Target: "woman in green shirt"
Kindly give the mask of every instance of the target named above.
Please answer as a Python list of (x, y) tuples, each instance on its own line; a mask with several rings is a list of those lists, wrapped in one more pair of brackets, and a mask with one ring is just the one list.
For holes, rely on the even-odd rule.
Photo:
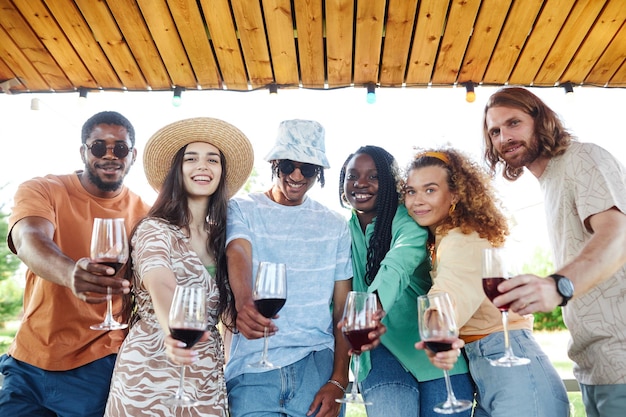
[[(376, 293), (382, 308), (386, 313), (382, 323), (388, 328), (376, 350), (362, 353), (359, 375), (355, 377), (359, 383), (364, 400), (373, 404), (365, 406), (369, 417), (386, 416), (436, 416), (433, 410), (434, 405), (445, 400), (446, 392), (442, 371), (432, 366), (424, 352), (414, 350), (414, 343), (419, 340), (417, 317), (417, 297), (428, 292), (431, 285), (429, 260), (426, 248), (428, 231), (415, 223), (399, 200), (400, 175), (395, 158), (384, 149), (374, 146), (364, 146), (348, 157), (341, 170), (339, 190), (342, 205), (350, 204), (352, 214), (349, 224), (352, 240), (353, 290)], [(455, 392), (459, 398), (473, 398), (473, 387), (465, 361), (462, 357), (450, 372)]]

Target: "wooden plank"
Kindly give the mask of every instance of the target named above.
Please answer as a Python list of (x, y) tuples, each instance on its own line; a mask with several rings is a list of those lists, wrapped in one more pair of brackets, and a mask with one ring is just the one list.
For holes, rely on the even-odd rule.
[(21, 79), (25, 87), (12, 87), (11, 90), (22, 90), (26, 88), (31, 91), (49, 91), (52, 89), (24, 54), (19, 46), (15, 44), (3, 27), (0, 27), (0, 56), (3, 62), (14, 74), (7, 74), (6, 79), (17, 78)]
[[(20, 13), (9, 0), (0, 0), (0, 9), (3, 11), (0, 14), (0, 25), (6, 30), (6, 34), (11, 40), (6, 41), (16, 46), (22, 52), (18, 54), (31, 62), (26, 67), (33, 67), (37, 75), (36, 79), (31, 82), (31, 88), (38, 84), (47, 91), (53, 86), (57, 86), (61, 90), (73, 90), (72, 84), (67, 78), (65, 74), (41, 41), (38, 36), (29, 26)], [(12, 49), (13, 45), (6, 45), (7, 49)], [(14, 53), (13, 60), (20, 59)], [(23, 63), (20, 72), (24, 70)]]
[(201, 3), (217, 62), (217, 70), (220, 71), (222, 79), (228, 89), (239, 90), (248, 90), (248, 78), (238, 39), (236, 29), (232, 17), (229, 4), (227, 0), (201, 0)]
[(456, 82), (464, 54), (470, 38), (481, 0), (453, 0), (450, 9), (446, 25), (432, 79), (432, 85), (450, 85)]
[(457, 82), (460, 83), (472, 82), (476, 83), (481, 81), (489, 63), (491, 55), (494, 49), (512, 3), (512, 0), (484, 0), (481, 6), (470, 40), (467, 50), (463, 59)]
[(411, 43), (411, 38), (417, 10), (417, 0), (389, 0), (384, 38), (383, 54), (381, 62), (380, 81), (380, 86), (398, 86), (403, 84), (406, 70), (408, 56)]
[[(125, 86), (132, 86), (136, 89), (145, 89), (146, 84), (136, 66), (131, 53), (126, 47), (113, 19), (104, 3), (84, 0), (58, 0), (52, 1), (46, 0), (48, 7), (66, 36), (93, 76), (98, 87), (121, 89)], [(104, 51), (109, 52), (107, 56)]]
[(423, 85), (427, 85), (431, 82), (431, 78), (433, 73), (438, 50), (441, 40), (446, 20), (449, 1), (437, 0), (425, 0), (420, 2), (416, 28), (412, 43), (411, 56), (409, 62), (405, 81), (407, 86)]
[(500, 84), (506, 83), (525, 44), (528, 36), (545, 0), (526, 0), (524, 1), (515, 1), (507, 18), (496, 45), (493, 51), (486, 71), (482, 78), (482, 82), (487, 85)]
[(167, 70), (173, 85), (193, 89), (197, 88), (197, 82), (176, 27), (165, 0), (136, 0), (139, 6), (145, 19), (147, 25)]
[(306, 88), (324, 88), (326, 79), (325, 72), (323, 16), (322, 0), (294, 0), (295, 24), (297, 35), (298, 54), (300, 73), (300, 78), (302, 86)]
[(549, 86), (554, 85), (554, 80), (562, 80), (562, 75), (573, 58), (602, 9), (605, 2), (596, 0), (588, 0), (586, 1), (580, 1), (575, 4), (570, 14), (561, 31), (552, 46), (541, 68), (533, 81), (533, 85), (538, 85)]
[(251, 2), (246, 0), (231, 0), (232, 8), (247, 69), (250, 86), (254, 88), (264, 87), (270, 84), (274, 81), (272, 71), (268, 46), (260, 3), (256, 1)]
[(626, 87), (626, 61), (624, 61), (620, 67), (616, 72), (607, 85), (611, 87), (619, 87), (623, 88)]
[(220, 78), (219, 73), (202, 16), (198, 5), (195, 0), (168, 0), (168, 4), (179, 33), (198, 83), (198, 88), (221, 88), (222, 84)]
[(146, 90), (166, 90), (171, 88), (172, 82), (167, 71), (138, 6), (135, 1), (123, 0), (106, 0), (109, 8), (121, 33), (132, 54), (132, 58), (136, 63), (138, 70), (147, 83)]
[(300, 81), (298, 66), (298, 59), (296, 49), (296, 42), (294, 34), (294, 23), (292, 17), (291, 1), (287, 0), (263, 0), (262, 3), (272, 65), (275, 82), (279, 85), (284, 86), (298, 86)]
[(365, 2), (361, 1), (357, 3), (356, 24), (355, 50), (354, 55), (354, 85), (363, 85), (369, 83), (378, 83), (379, 62), (382, 45), (385, 7), (385, 0), (370, 0)]
[[(616, 73), (620, 67), (624, 68), (626, 61), (626, 24), (623, 24), (620, 30), (609, 44), (590, 72), (584, 80), (585, 84), (600, 86), (610, 85)], [(626, 78), (621, 77), (622, 80), (626, 80)]]
[(513, 70), (509, 78), (509, 84), (528, 85), (532, 85), (533, 81), (550, 49), (553, 41), (557, 36), (573, 5), (572, 0), (546, 0), (537, 21), (532, 30)]
[[(603, 47), (597, 47), (600, 45), (608, 47), (626, 20), (626, 3), (614, 2), (609, 2), (585, 38), (582, 44), (567, 69), (560, 78), (562, 82), (570, 81), (574, 83), (582, 83), (605, 50)], [(623, 51), (626, 51), (626, 44), (622, 44)]]
[(326, 0), (325, 20), (326, 24), (326, 50), (327, 54), (326, 63), (327, 69), (326, 74), (328, 88), (345, 87), (350, 85), (352, 81), (352, 55), (354, 19), (354, 0)]

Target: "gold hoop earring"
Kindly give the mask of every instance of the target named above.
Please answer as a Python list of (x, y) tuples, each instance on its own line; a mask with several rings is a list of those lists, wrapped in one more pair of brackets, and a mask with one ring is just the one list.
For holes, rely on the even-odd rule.
[(449, 215), (451, 216), (455, 210), (456, 206), (456, 203), (452, 203), (452, 204), (449, 209)]

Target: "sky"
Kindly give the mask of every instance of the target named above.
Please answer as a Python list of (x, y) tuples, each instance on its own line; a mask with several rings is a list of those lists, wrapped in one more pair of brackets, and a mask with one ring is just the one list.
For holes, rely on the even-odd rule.
[[(476, 90), (476, 102), (465, 102), (465, 88), (377, 88), (375, 104), (367, 104), (365, 88), (349, 88), (323, 91), (302, 89), (279, 90), (277, 95), (270, 95), (266, 89), (247, 92), (213, 91), (183, 91), (181, 106), (172, 106), (172, 92), (89, 92), (86, 99), (79, 99), (78, 93), (22, 94), (0, 94), (0, 141), (4, 150), (0, 163), (0, 207), (6, 212), (10, 211), (12, 196), (18, 184), (27, 179), (48, 174), (64, 174), (83, 168), (80, 156), (80, 130), (85, 120), (98, 111), (115, 110), (126, 116), (135, 126), (138, 158), (125, 183), (151, 203), (157, 194), (146, 183), (141, 158), (145, 144), (152, 134), (168, 123), (190, 117), (207, 116), (222, 119), (240, 128), (252, 142), (255, 152), (255, 168), (258, 174), (256, 188), (260, 191), (271, 186), (271, 173), (264, 157), (272, 147), (280, 121), (295, 118), (317, 120), (326, 128), (326, 152), (332, 168), (325, 171), (326, 185), (322, 190), (318, 185), (309, 192), (311, 196), (347, 216), (349, 212), (339, 205), (338, 188), (339, 170), (347, 156), (363, 145), (375, 145), (383, 147), (395, 156), (400, 166), (405, 167), (410, 160), (415, 146), (426, 147), (452, 145), (479, 161), (482, 156), (482, 115), (485, 102), (497, 88), (478, 86)], [(566, 126), (582, 141), (598, 143), (626, 164), (626, 133), (618, 122), (625, 117), (626, 90), (591, 87), (574, 87), (574, 94), (566, 95), (563, 88), (530, 88), (563, 118)], [(529, 172), (513, 183), (497, 178), (496, 183), (505, 206), (515, 219), (512, 241), (521, 243), (528, 247), (546, 244), (542, 199), (537, 181)], [(39, 100), (39, 111), (31, 110), (31, 101), (34, 97)]]

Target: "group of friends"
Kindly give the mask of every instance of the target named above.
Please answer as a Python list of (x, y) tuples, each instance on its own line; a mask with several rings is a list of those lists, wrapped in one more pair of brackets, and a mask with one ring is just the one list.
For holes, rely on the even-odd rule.
[[(306, 195), (316, 183), (325, 186), (324, 170), (330, 167), (325, 151), (325, 129), (312, 120), (287, 120), (280, 123), (276, 143), (264, 159), (271, 164), (272, 186), (268, 191), (235, 196), (251, 174), (254, 153), (251, 143), (239, 129), (224, 121), (206, 117), (181, 120), (161, 128), (148, 140), (143, 155), (146, 178), (159, 195), (151, 207), (123, 184), (137, 156), (134, 127), (122, 114), (110, 111), (98, 113), (84, 123), (80, 153), (85, 168), (68, 175), (52, 175), (27, 181), (18, 187), (9, 219), (8, 247), (27, 265), (23, 320), (8, 353), (0, 358), (3, 385), (0, 391), (0, 416), (118, 417), (123, 416), (303, 416), (335, 417), (345, 412), (339, 400), (349, 384), (350, 346), (341, 334), (341, 318), (346, 297), (350, 290), (375, 293), (381, 310), (379, 326), (369, 334), (355, 379), (365, 400), (368, 417), (435, 416), (433, 406), (447, 397), (442, 369), (448, 370), (457, 397), (476, 401), (462, 416), (566, 417), (571, 412), (564, 384), (532, 334), (533, 312), (550, 312), (560, 305), (571, 336), (568, 350), (589, 417), (622, 415), (626, 407), (626, 194), (626, 169), (616, 158), (597, 145), (577, 141), (552, 109), (526, 88), (504, 87), (489, 98), (483, 115), (485, 167), (452, 147), (419, 150), (403, 172), (391, 154), (379, 146), (363, 146), (348, 156), (339, 173), (338, 198), (352, 212), (349, 220)], [(489, 302), (482, 289), (481, 262), (483, 249), (504, 246), (510, 229), (491, 182), (497, 172), (513, 182), (527, 170), (538, 179), (544, 193), (548, 228), (557, 268), (549, 277), (522, 274), (499, 284), (502, 295)], [(419, 340), (416, 301), (420, 294), (448, 292), (455, 308), (460, 336), (449, 352), (432, 353)], [(169, 334), (168, 313), (176, 285), (201, 285), (206, 287), (209, 325), (199, 342), (190, 349)], [(125, 218), (132, 253), (123, 278), (109, 267), (88, 259), (92, 222), (97, 217)], [(279, 315), (266, 319), (255, 307), (251, 285), (260, 261), (286, 263), (289, 295)], [(503, 327), (498, 307), (510, 303), (509, 338), (514, 352), (531, 360), (528, 365), (502, 369), (488, 363), (503, 354)], [(103, 318), (107, 287), (112, 289), (115, 311), (131, 325), (128, 331), (93, 331), (89, 327)], [(171, 408), (163, 401), (177, 389), (180, 364), (188, 364), (184, 385), (197, 406)], [(265, 329), (271, 336), (269, 360), (279, 367), (268, 371), (246, 366), (260, 357)]]

